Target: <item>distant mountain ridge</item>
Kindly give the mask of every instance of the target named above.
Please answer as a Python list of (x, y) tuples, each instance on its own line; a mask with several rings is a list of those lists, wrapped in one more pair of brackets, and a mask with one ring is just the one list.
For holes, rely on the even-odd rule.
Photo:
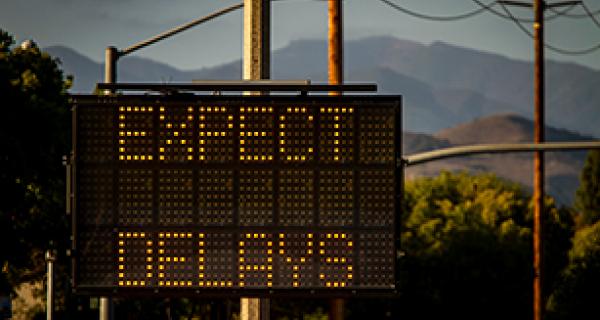
[[(412, 154), (446, 147), (484, 143), (515, 143), (532, 141), (533, 129), (533, 122), (518, 115), (510, 114), (500, 114), (482, 118), (440, 131), (432, 135), (405, 133), (403, 137), (403, 154)], [(406, 171), (406, 178), (411, 179), (419, 177), (437, 175), (441, 170), (479, 172), (492, 172), (506, 179), (520, 183), (531, 189), (533, 178), (532, 174), (533, 166), (532, 153), (510, 153), (504, 154), (468, 156), (437, 161), (413, 167), (409, 167)], [(572, 204), (576, 190), (579, 185), (579, 177), (586, 155), (584, 151), (575, 152), (546, 152), (546, 187), (549, 194), (555, 197), (560, 204)], [(548, 141), (588, 141), (594, 139), (589, 136), (583, 136), (567, 130), (546, 127), (546, 136)]]
[[(417, 132), (431, 133), (469, 121), (494, 114), (511, 112), (526, 118), (533, 118), (532, 77), (533, 71), (531, 63), (507, 58), (499, 55), (437, 42), (430, 45), (388, 37), (371, 37), (345, 42), (345, 72), (347, 81), (377, 82), (381, 93), (402, 94), (404, 98), (403, 125), (405, 129)], [(600, 137), (600, 80), (600, 72), (574, 64), (547, 61), (546, 120), (549, 125)], [(152, 60), (136, 57), (126, 57), (119, 60), (118, 79), (123, 82), (188, 82), (194, 79), (241, 79), (241, 61), (237, 60), (223, 65), (195, 70), (180, 70)], [(326, 80), (327, 49), (325, 40), (297, 40), (272, 53), (272, 75), (274, 79), (310, 79), (317, 82)], [(66, 73), (75, 75), (74, 92), (91, 92), (95, 84), (103, 79), (103, 65), (93, 61), (66, 47), (48, 47), (47, 51), (61, 59)]]
[[(502, 113), (483, 118), (479, 118), (467, 123), (464, 123), (457, 126), (439, 131), (433, 136), (439, 139), (443, 139), (454, 145), (461, 145), (481, 143), (509, 143), (532, 142), (533, 138), (534, 125), (532, 121), (522, 117), (514, 113)], [(550, 141), (589, 141), (594, 139), (593, 137), (581, 135), (564, 129), (559, 129), (552, 127), (546, 127), (545, 134), (545, 140)]]

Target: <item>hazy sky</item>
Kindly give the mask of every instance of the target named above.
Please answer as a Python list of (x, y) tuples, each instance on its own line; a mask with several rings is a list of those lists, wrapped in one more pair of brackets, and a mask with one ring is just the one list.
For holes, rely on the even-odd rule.
[[(63, 45), (70, 47), (98, 61), (103, 60), (104, 48), (109, 45), (124, 48), (163, 31), (242, 0), (0, 0), (0, 27), (15, 36), (18, 42), (33, 38), (40, 46)], [(434, 22), (413, 18), (390, 8), (379, 0), (346, 0), (344, 11), (346, 41), (372, 35), (390, 35), (403, 39), (415, 40), (426, 44), (438, 40), (453, 44), (501, 54), (515, 58), (532, 60), (532, 41), (510, 21), (485, 13), (472, 18), (456, 22)], [(242, 13), (238, 11), (185, 32), (171, 39), (159, 43), (135, 53), (137, 55), (168, 63), (182, 69), (202, 68), (241, 58), (242, 32)], [(302, 38), (325, 39), (327, 30), (326, 25), (327, 4), (323, 1), (309, 0), (281, 0), (272, 3), (272, 49), (280, 48), (293, 40)], [(600, 43), (600, 28), (589, 19), (560, 18), (547, 22), (547, 41), (556, 46), (572, 49), (581, 49)], [(434, 15), (447, 15), (458, 14), (477, 9), (473, 0), (391, 0), (409, 9)], [(547, 58), (574, 62), (600, 70), (600, 49), (594, 53), (581, 56), (569, 56), (553, 54), (547, 51)], [(600, 0), (583, 0), (591, 10), (600, 10)], [(531, 11), (526, 9), (513, 9), (516, 16), (531, 17)], [(582, 13), (581, 8), (576, 8), (572, 13)], [(492, 0), (480, 0), (488, 4)]]

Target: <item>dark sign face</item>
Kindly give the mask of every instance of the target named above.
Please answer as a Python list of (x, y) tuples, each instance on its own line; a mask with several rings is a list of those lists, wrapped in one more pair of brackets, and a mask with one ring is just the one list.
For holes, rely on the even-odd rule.
[(399, 212), (400, 174), (395, 161), (400, 158), (400, 97), (313, 96), (297, 97), (224, 96), (180, 98), (128, 96), (112, 98), (80, 96), (74, 99), (74, 183), (75, 197), (74, 234), (75, 288), (82, 292), (118, 294), (124, 292), (187, 292), (191, 294), (214, 294), (223, 293), (252, 294), (275, 293), (279, 291), (329, 293), (394, 290), (396, 285), (395, 250), (398, 238), (396, 217)]

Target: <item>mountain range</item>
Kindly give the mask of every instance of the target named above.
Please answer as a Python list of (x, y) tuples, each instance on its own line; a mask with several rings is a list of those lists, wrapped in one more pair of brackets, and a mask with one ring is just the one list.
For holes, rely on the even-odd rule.
[[(533, 111), (533, 63), (511, 59), (498, 55), (438, 42), (429, 45), (388, 37), (371, 37), (345, 42), (345, 81), (377, 82), (381, 94), (402, 94), (404, 98), (404, 128), (409, 131), (430, 133), (487, 115), (510, 112), (532, 119)], [(589, 135), (600, 137), (600, 89), (600, 71), (569, 63), (546, 61), (546, 122), (550, 125)], [(195, 79), (241, 79), (241, 60), (213, 67), (194, 70), (181, 70), (162, 63), (143, 58), (133, 56), (120, 59), (118, 65), (118, 82), (188, 82)], [(326, 78), (327, 49), (325, 40), (297, 40), (272, 53), (272, 79), (310, 79), (314, 82), (323, 82)], [(84, 56), (69, 48), (56, 46), (45, 49), (60, 59), (66, 73), (76, 76), (72, 92), (92, 92), (96, 83), (103, 80), (103, 65)]]
[[(345, 42), (345, 81), (350, 82), (376, 82), (381, 94), (403, 94), (403, 148), (405, 154), (464, 144), (502, 142), (532, 142), (533, 86), (533, 63), (506, 58), (499, 55), (437, 42), (428, 45), (389, 37), (370, 37)], [(600, 134), (600, 72), (576, 64), (546, 61), (546, 136), (548, 141), (592, 140)], [(181, 70), (160, 62), (134, 56), (121, 58), (118, 64), (118, 82), (189, 82), (196, 79), (208, 80), (241, 79), (241, 60), (207, 68), (192, 70)], [(440, 170), (492, 171), (503, 177), (531, 187), (532, 177), (532, 158), (530, 154), (504, 154), (450, 159), (408, 168), (406, 174), (408, 178), (438, 174)], [(324, 82), (327, 77), (327, 49), (325, 40), (295, 40), (285, 47), (272, 52), (272, 79), (309, 79), (314, 82)], [(578, 178), (585, 156), (584, 152), (557, 153), (548, 153), (546, 166), (547, 186), (560, 203), (570, 204), (578, 184)], [(44, 49), (61, 60), (64, 73), (74, 75), (73, 93), (91, 93), (96, 83), (102, 81), (104, 66), (66, 47), (55, 46)]]

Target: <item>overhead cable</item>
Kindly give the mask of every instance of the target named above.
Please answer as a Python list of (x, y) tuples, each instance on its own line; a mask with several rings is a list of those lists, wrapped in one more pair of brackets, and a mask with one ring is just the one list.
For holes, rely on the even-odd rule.
[[(535, 21), (531, 18), (525, 18), (517, 17), (513, 15), (513, 18), (512, 18), (506, 14), (499, 11), (488, 5), (487, 5), (479, 0), (471, 0), (480, 7), (484, 8), (495, 15), (505, 19), (511, 20), (515, 19), (521, 22), (526, 22), (530, 23)], [(573, 4), (564, 9), (560, 10), (553, 9), (554, 14), (548, 16), (543, 19), (546, 21), (550, 21), (555, 19), (566, 15), (577, 6)]]
[[(584, 13), (567, 13), (563, 14), (563, 16), (571, 18), (586, 18), (590, 16), (594, 16), (600, 15), (600, 9), (597, 9), (597, 10)], [(560, 11), (555, 8), (550, 7), (549, 9), (554, 12), (557, 12)], [(582, 2), (581, 5), (587, 8), (584, 2)]]
[(482, 13), (489, 8), (497, 4), (496, 0), (490, 4), (469, 12), (457, 15), (449, 16), (437, 16), (429, 15), (413, 11), (409, 9), (403, 7), (389, 0), (378, 0), (389, 6), (396, 10), (417, 18), (434, 21), (455, 21), (464, 19), (469, 18)]
[(585, 4), (585, 3), (582, 2), (581, 5), (589, 18), (591, 19), (598, 28), (600, 28), (600, 23), (593, 13), (590, 10)]
[[(588, 54), (600, 49), (600, 43), (588, 48), (578, 50), (566, 49), (558, 47), (545, 43), (544, 47), (550, 50), (561, 54), (568, 55), (583, 55)], [(509, 16), (514, 23), (526, 34), (531, 38), (534, 39), (534, 35), (526, 28), (522, 24), (521, 22), (517, 20), (507, 8), (501, 3), (500, 4), (508, 17)]]

